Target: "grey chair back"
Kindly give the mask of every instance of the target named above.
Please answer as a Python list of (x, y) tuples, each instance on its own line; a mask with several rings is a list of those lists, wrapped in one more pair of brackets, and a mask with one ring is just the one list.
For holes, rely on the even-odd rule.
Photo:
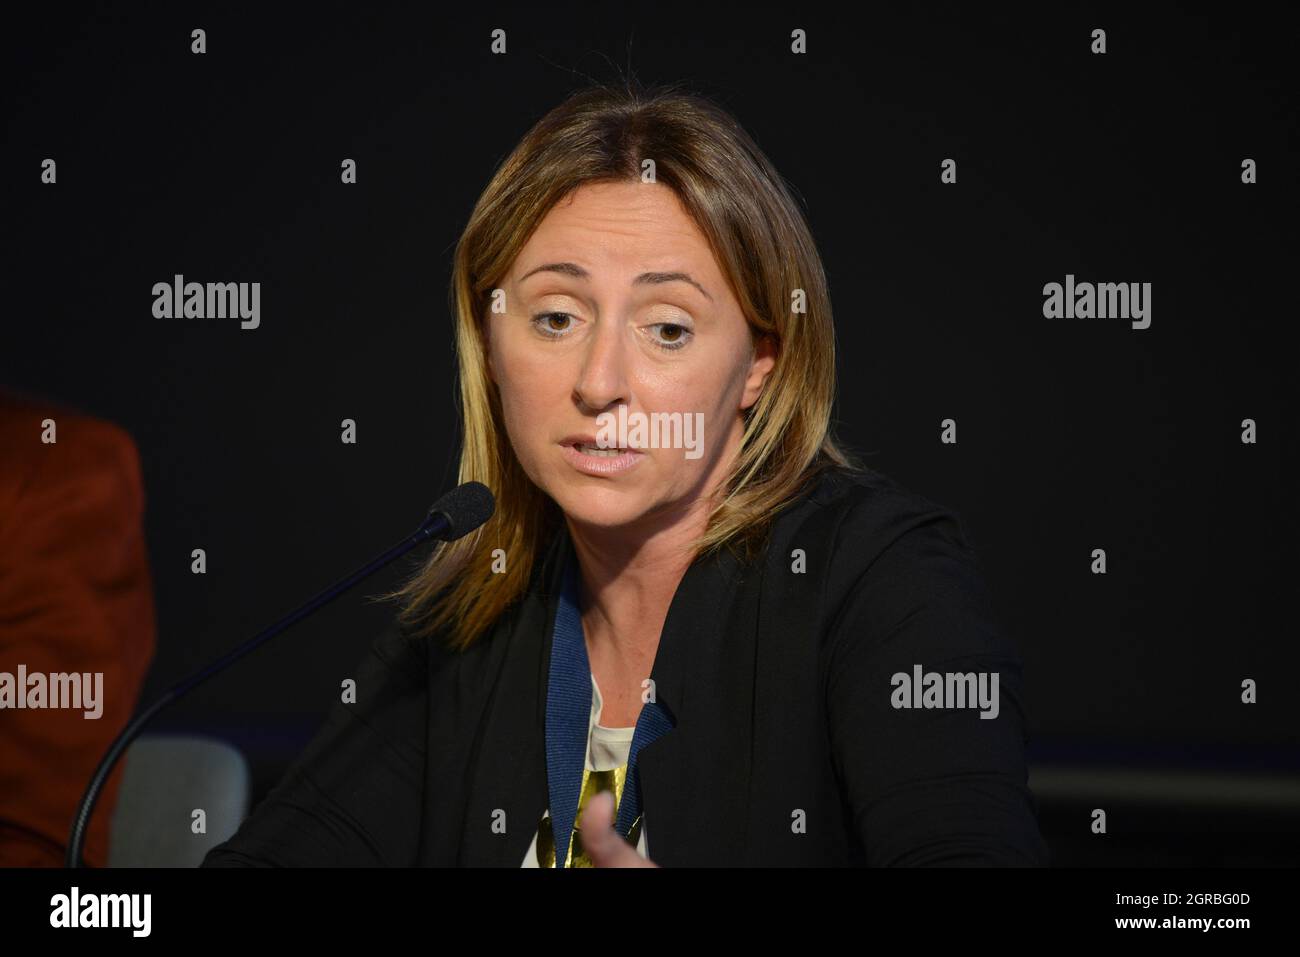
[(237, 747), (213, 738), (184, 735), (142, 735), (133, 742), (122, 760), (126, 766), (110, 823), (109, 867), (198, 867), (208, 850), (233, 835), (248, 812), (250, 774), (247, 762)]

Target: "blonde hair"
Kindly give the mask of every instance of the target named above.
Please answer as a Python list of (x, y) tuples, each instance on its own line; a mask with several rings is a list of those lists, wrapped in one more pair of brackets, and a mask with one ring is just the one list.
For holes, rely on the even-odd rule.
[[(779, 354), (757, 402), (744, 412), (743, 443), (701, 537), (695, 543), (697, 557), (726, 546), (752, 559), (764, 546), (770, 522), (824, 467), (862, 468), (835, 440), (830, 425), (835, 392), (835, 343), (829, 295), (823, 267), (806, 221), (780, 175), (734, 118), (714, 103), (673, 86), (642, 88), (632, 80), (620, 88), (596, 85), (575, 93), (541, 119), (506, 158), (483, 191), (456, 246), (451, 291), (459, 366), (459, 399), (463, 429), (458, 482), (482, 481), (496, 495), (496, 512), (485, 525), (458, 541), (437, 543), (424, 566), (400, 588), (382, 597), (403, 602), (398, 620), (418, 637), (446, 628), (450, 646), (466, 649), (527, 591), (538, 556), (563, 520), (558, 506), (523, 472), (505, 432), (500, 401), (487, 373), (484, 340), (490, 297), (539, 223), (553, 206), (585, 183), (641, 181), (643, 159), (654, 160), (656, 181), (672, 188), (706, 238), (754, 334), (773, 337)], [(493, 551), (500, 547), (509, 558), (504, 573), (493, 573)], [(806, 312), (793, 311), (794, 291), (801, 290)]]

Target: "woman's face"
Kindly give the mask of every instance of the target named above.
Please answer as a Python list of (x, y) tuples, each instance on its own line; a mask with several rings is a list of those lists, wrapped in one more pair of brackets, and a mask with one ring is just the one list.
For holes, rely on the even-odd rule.
[[(612, 528), (681, 516), (720, 482), (740, 445), (743, 411), (755, 402), (775, 359), (766, 339), (755, 350), (748, 325), (703, 236), (669, 187), (630, 181), (583, 185), (549, 212), (519, 254), (503, 282), (504, 309), (487, 314), (489, 370), (498, 387), (510, 442), (525, 472), (575, 523)], [(630, 448), (612, 455), (589, 454), (574, 446), (574, 436)]]

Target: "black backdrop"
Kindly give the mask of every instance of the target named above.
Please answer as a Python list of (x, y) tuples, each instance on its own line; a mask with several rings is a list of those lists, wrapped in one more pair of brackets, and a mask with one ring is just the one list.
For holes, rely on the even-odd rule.
[[(936, 7), (914, 17), (849, 15), (848, 8), (735, 11), (655, 4), (648, 7), (491, 7), (455, 15), (320, 5), (286, 18), (223, 6), (35, 14), (4, 29), (3, 209), (6, 286), (0, 382), (119, 422), (135, 436), (142, 456), (160, 643), (144, 696), (149, 699), (407, 532), (455, 475), (454, 360), (447, 297), (451, 249), (480, 189), (526, 128), (589, 75), (607, 81), (629, 66), (643, 82), (683, 80), (733, 111), (804, 202), (830, 277), (839, 346), (839, 432), (871, 465), (962, 514), (1026, 671), (1034, 767), (1298, 771), (1297, 646), (1292, 618), (1294, 415), (1282, 401), (1293, 361), (1297, 53), (1283, 25), (1158, 9), (1144, 19), (1104, 7), (1054, 15)], [(360, 653), (392, 612), (364, 598), (398, 579), (392, 569), (169, 711), (158, 727), (206, 729), (237, 742), (253, 760), (259, 797), (316, 727)], [(1101, 853), (1087, 831), (1089, 800), (1044, 788), (1043, 825), (1061, 861), (1296, 861), (1297, 822), (1236, 808), (1140, 808)], [(198, 281), (260, 281), (261, 328), (241, 331), (236, 320), (155, 319), (151, 286), (178, 273)], [(1140, 331), (1124, 320), (1044, 319), (1042, 287), (1069, 274), (1081, 281), (1152, 283), (1152, 326)], [(58, 185), (40, 184), (43, 158), (58, 160)], [(190, 574), (190, 551), (207, 549), (208, 574)], [(958, 444), (940, 443), (940, 420), (957, 419)], [(357, 420), (357, 445), (338, 441), (342, 418)], [(1240, 703), (1242, 679), (1259, 681), (1258, 704)], [(358, 161), (358, 184), (339, 183), (345, 156)], [(1092, 548), (1107, 549), (1108, 574), (1090, 572)], [(940, 183), (940, 161), (957, 160), (958, 184)], [(192, 28), (207, 30), (208, 53), (190, 53)], [(507, 30), (508, 54), (490, 53), (490, 32)], [(808, 31), (808, 54), (789, 52), (794, 28)], [(1241, 419), (1258, 422), (1258, 444), (1241, 443)], [(1107, 30), (1107, 53), (1090, 53), (1092, 29)], [(1258, 163), (1258, 184), (1241, 183), (1242, 159)]]

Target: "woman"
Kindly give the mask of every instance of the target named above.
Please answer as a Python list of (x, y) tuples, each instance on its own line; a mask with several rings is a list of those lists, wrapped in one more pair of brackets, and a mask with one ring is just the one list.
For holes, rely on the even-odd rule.
[(540, 121), (503, 163), (479, 200), (456, 251), (453, 288), (464, 432), (460, 481), (480, 480), (496, 493), (497, 513), (476, 533), (440, 547), (397, 596), (405, 602), (398, 628), (376, 641), (357, 675), (357, 702), (340, 705), (283, 781), (205, 864), (598, 866), (613, 865), (1042, 864), (1046, 858), (1026, 780), (1019, 661), (998, 629), (958, 517), (853, 462), (833, 441), (834, 337), (826, 280), (808, 226), (777, 173), (736, 121), (714, 105), (676, 90), (598, 89), (575, 95)]

